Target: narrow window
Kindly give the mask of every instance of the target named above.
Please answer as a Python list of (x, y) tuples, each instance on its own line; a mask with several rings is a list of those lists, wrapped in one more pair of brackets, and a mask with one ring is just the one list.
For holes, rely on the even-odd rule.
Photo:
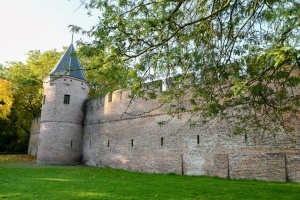
[(80, 84), (83, 85), (83, 83)]
[(163, 146), (164, 139), (165, 138), (161, 137), (161, 146)]
[(131, 147), (133, 147), (133, 139), (131, 139)]
[(120, 92), (120, 100), (122, 100), (122, 92)]
[(107, 147), (109, 147), (109, 139), (107, 142)]
[(91, 147), (91, 139), (90, 141), (90, 149)]
[(71, 82), (72, 82), (71, 78), (70, 81)]
[(198, 134), (197, 136), (197, 144), (201, 143), (200, 142), (200, 138)]
[(66, 79), (63, 80), (66, 81)]
[(71, 148), (72, 146), (72, 139), (71, 141)]
[(43, 97), (43, 104), (45, 104), (46, 96), (45, 94)]
[(108, 102), (112, 102), (112, 93), (109, 93), (108, 98)]
[(64, 104), (69, 104), (70, 102), (70, 95), (65, 94), (64, 97)]

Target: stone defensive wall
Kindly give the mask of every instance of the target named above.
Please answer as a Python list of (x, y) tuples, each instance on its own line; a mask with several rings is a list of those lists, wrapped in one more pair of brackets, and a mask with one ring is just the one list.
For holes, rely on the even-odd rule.
[[(236, 179), (255, 179), (273, 181), (289, 181), (300, 182), (300, 130), (299, 126), (300, 122), (296, 122), (296, 128), (294, 133), (285, 134), (277, 132), (276, 136), (249, 134), (247, 138), (243, 135), (233, 135), (229, 130), (226, 123), (221, 121), (214, 121), (205, 126), (190, 127), (188, 123), (192, 115), (188, 112), (178, 113), (182, 119), (166, 114), (167, 105), (162, 105), (156, 100), (148, 100), (140, 98), (132, 99), (128, 97), (132, 92), (128, 89), (122, 89), (102, 97), (87, 100), (84, 108), (85, 112), (83, 125), (82, 152), (82, 164), (100, 167), (109, 167), (135, 171), (157, 173), (171, 173), (191, 175), (205, 175)], [(40, 118), (33, 120), (32, 124), (28, 154), (36, 156), (39, 142)], [(154, 87), (153, 83), (145, 84), (145, 88), (160, 91), (161, 89)], [(67, 135), (73, 130), (64, 128), (60, 134)], [(188, 100), (185, 105), (189, 109)]]
[(31, 127), (29, 143), (28, 148), (28, 154), (33, 156), (37, 156), (38, 147), (39, 141), (40, 125), (40, 118), (36, 118), (32, 120)]
[[(103, 97), (89, 99), (85, 105), (85, 116), (83, 132), (83, 164), (92, 166), (117, 168), (142, 172), (161, 173), (171, 173), (191, 175), (205, 175), (236, 179), (255, 179), (273, 181), (291, 181), (300, 182), (300, 147), (299, 128), (296, 129), (294, 134), (276, 134), (276, 137), (263, 135), (258, 139), (250, 134), (246, 139), (244, 135), (233, 135), (227, 128), (226, 123), (215, 121), (206, 126), (200, 127), (190, 127), (187, 123), (191, 116), (189, 112), (180, 113), (181, 119), (165, 114), (166, 105), (161, 106), (157, 100), (133, 99), (129, 98), (131, 90), (125, 89), (116, 91)], [(162, 124), (167, 121), (166, 125)]]

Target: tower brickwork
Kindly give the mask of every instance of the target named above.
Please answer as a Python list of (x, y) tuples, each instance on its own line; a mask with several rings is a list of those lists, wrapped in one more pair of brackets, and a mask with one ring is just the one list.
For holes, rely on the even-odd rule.
[(89, 86), (85, 78), (81, 67), (75, 54), (75, 50), (72, 43), (56, 66), (54, 67), (52, 71), (43, 81), (44, 93), (40, 126), (40, 134), (38, 146), (37, 162), (40, 163), (63, 164), (77, 164), (81, 162), (82, 152), (82, 123), (84, 115), (84, 111), (83, 107), (84, 103), (87, 98), (89, 90)]

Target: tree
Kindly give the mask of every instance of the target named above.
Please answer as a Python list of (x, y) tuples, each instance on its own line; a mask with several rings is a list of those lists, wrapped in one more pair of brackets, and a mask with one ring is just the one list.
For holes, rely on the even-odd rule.
[[(196, 1), (186, 0), (80, 0), (81, 4), (87, 8), (90, 15), (95, 14), (99, 16), (99, 22), (90, 30), (84, 30), (74, 24), (71, 29), (88, 35), (95, 39), (91, 42), (81, 42), (82, 48), (82, 53), (88, 57), (97, 57), (97, 66), (93, 65), (92, 70), (100, 70), (107, 64), (121, 66), (125, 69), (132, 69), (137, 76), (129, 77), (135, 80), (130, 82), (134, 95), (143, 95), (143, 82), (152, 80), (173, 78), (172, 84), (165, 93), (162, 103), (179, 102), (176, 106), (172, 106), (171, 112), (188, 111), (195, 117), (189, 121), (194, 125), (216, 118), (227, 121), (233, 128), (235, 133), (260, 130), (272, 132), (281, 130), (288, 131), (292, 130), (291, 118), (298, 117), (299, 111), (299, 86), (300, 82), (299, 71), (300, 64), (299, 51), (300, 3), (294, 0), (277, 1), (271, 0), (202, 0)], [(183, 102), (188, 90), (190, 96), (191, 108), (185, 108)], [(190, 79), (191, 73), (195, 79)]]
[(129, 68), (125, 68), (122, 63), (123, 62), (118, 62), (103, 64), (101, 68), (99, 68), (99, 60), (101, 60), (106, 56), (105, 52), (99, 52), (98, 55), (90, 55), (89, 53), (90, 49), (87, 49), (83, 46), (81, 46), (78, 55), (80, 57), (81, 63), (85, 68), (90, 68), (87, 70), (85, 70), (85, 74), (88, 81), (90, 85), (90, 89), (89, 96), (93, 97), (106, 94), (117, 89), (129, 87), (130, 84), (137, 75), (133, 69)]
[(11, 83), (10, 82), (5, 80), (0, 77), (0, 119), (7, 119), (7, 117), (10, 113), (10, 111), (12, 106), (13, 100), (13, 94), (11, 88)]
[[(62, 53), (58, 52), (54, 49), (43, 53), (38, 50), (29, 52), (27, 61), (25, 64), (21, 62), (10, 62), (6, 68), (1, 68), (0, 72), (1, 76), (6, 78), (6, 81), (2, 81), (0, 76), (0, 93), (2, 99), (2, 94), (12, 94), (10, 96), (13, 100), (10, 113), (6, 112), (6, 119), (0, 119), (0, 151), (18, 151), (16, 152), (26, 151), (29, 139), (31, 122), (33, 118), (40, 116), (43, 92), (42, 83), (42, 79), (46, 77), (60, 57)], [(7, 85), (9, 82), (9, 90), (2, 93), (3, 87), (3, 83)], [(4, 105), (9, 105), (7, 100)], [(1, 110), (0, 113), (2, 116)]]
[(23, 116), (25, 119), (30, 120), (40, 115), (41, 109), (41, 103), (43, 92), (42, 83), (42, 79), (46, 77), (49, 73), (58, 60), (61, 54), (55, 50), (47, 51), (42, 53), (38, 50), (36, 51), (31, 51), (27, 54), (28, 56), (27, 63), (25, 64), (18, 62), (11, 62), (8, 67), (8, 76), (9, 80), (13, 83), (13, 90), (15, 94), (14, 96), (15, 102), (15, 106), (18, 106), (19, 114)]

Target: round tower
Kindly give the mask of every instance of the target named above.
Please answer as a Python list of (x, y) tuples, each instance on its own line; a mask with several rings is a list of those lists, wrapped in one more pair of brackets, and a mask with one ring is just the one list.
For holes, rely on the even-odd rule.
[(87, 82), (77, 57), (76, 56), (73, 44), (71, 44), (65, 53), (47, 77), (43, 81), (44, 93), (40, 126), (40, 132), (37, 157), (37, 163), (66, 164), (70, 165), (80, 163), (82, 155), (82, 135), (84, 111), (83, 109), (84, 103), (88, 96), (89, 90), (89, 85)]

